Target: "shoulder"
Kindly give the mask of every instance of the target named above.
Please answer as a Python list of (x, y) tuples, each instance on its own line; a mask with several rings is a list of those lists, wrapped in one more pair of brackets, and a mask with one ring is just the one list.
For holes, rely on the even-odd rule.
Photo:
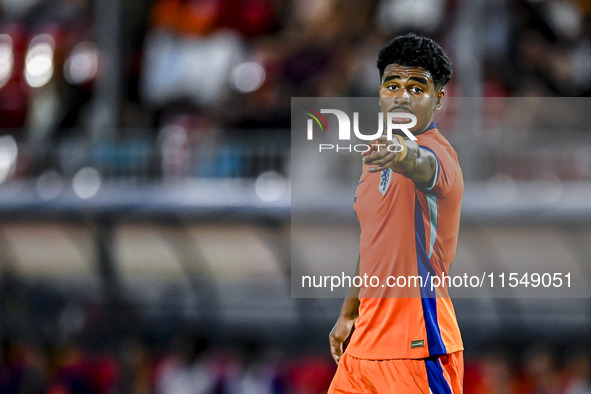
[(438, 129), (434, 128), (418, 136), (417, 137), (417, 143), (421, 148), (429, 151), (435, 156), (437, 163), (436, 175), (435, 176), (433, 185), (425, 190), (430, 193), (434, 193), (440, 195), (446, 195), (453, 189), (463, 190), (463, 177), (457, 154), (455, 150), (447, 139), (441, 133)]
[(417, 136), (417, 144), (422, 148), (426, 148), (434, 153), (438, 157), (443, 153), (450, 155), (457, 163), (457, 154), (455, 150), (449, 141), (443, 135), (437, 128), (433, 128), (422, 134)]
[(421, 134), (417, 135), (417, 142), (419, 145), (426, 144), (439, 144), (443, 146), (453, 148), (451, 144), (447, 139), (440, 131), (440, 130), (436, 128), (432, 128), (427, 131)]

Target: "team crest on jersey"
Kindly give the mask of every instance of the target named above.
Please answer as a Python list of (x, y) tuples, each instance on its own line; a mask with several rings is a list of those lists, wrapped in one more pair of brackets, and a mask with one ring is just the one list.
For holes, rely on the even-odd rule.
[(382, 195), (385, 195), (390, 185), (392, 177), (392, 172), (390, 168), (387, 168), (381, 172), (381, 176), (380, 181), (378, 188)]

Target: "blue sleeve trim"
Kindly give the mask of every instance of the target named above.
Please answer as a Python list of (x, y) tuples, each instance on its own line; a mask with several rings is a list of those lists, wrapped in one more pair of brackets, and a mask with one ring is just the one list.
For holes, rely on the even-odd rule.
[(433, 150), (425, 146), (419, 145), (419, 147), (427, 150), (431, 152), (436, 158), (437, 165), (436, 167), (434, 179), (433, 183), (429, 186), (425, 188), (428, 191), (432, 191), (439, 179), (440, 174), (441, 170), (440, 169), (441, 165), (437, 155)]

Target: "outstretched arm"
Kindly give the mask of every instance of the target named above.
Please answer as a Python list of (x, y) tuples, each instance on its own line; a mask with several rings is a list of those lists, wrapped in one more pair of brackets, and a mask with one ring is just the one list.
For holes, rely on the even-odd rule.
[(414, 141), (397, 136), (393, 141), (388, 140), (384, 136), (370, 142), (370, 150), (362, 153), (365, 165), (376, 165), (367, 171), (374, 172), (378, 172), (390, 167), (395, 172), (399, 173), (419, 184), (424, 184), (431, 183), (435, 174), (437, 166), (437, 160), (435, 156), (431, 151), (422, 148)]

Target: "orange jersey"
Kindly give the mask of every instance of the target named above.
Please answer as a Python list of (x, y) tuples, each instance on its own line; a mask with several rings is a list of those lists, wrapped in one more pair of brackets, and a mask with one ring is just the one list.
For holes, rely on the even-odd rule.
[[(433, 152), (437, 158), (437, 167), (433, 185), (418, 185), (409, 179), (388, 169), (378, 173), (368, 173), (365, 165), (356, 193), (354, 207), (361, 227), (360, 244), (360, 275), (377, 276), (383, 285), (389, 276), (420, 277), (428, 281), (429, 277), (447, 275), (456, 252), (460, 218), (461, 202), (464, 187), (462, 173), (455, 150), (434, 126), (422, 134), (416, 136), (418, 145)], [(392, 287), (361, 288), (359, 314), (351, 340), (346, 352), (359, 359), (417, 359), (451, 353), (464, 350), (452, 303), (447, 295), (447, 289), (436, 289), (438, 297), (427, 287), (405, 292), (392, 292)]]

